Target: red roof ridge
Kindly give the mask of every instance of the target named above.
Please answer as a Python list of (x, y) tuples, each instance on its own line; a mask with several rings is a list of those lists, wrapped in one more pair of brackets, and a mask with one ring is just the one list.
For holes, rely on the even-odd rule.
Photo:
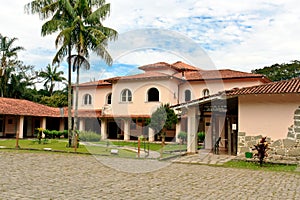
[(266, 83), (261, 85), (257, 85), (248, 87), (245, 87), (235, 90), (234, 89), (226, 91), (226, 94), (230, 96), (238, 95), (255, 94), (275, 94), (294, 93), (300, 93), (300, 78), (298, 77), (299, 78), (295, 78), (287, 80), (278, 81)]

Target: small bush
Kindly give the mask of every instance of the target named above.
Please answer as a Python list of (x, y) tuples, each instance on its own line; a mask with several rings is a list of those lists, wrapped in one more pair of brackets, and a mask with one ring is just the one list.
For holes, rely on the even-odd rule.
[(79, 139), (82, 141), (96, 142), (100, 141), (101, 137), (101, 135), (91, 131), (81, 131), (79, 134)]
[(181, 141), (183, 144), (187, 139), (187, 133), (183, 131), (179, 132), (177, 137), (182, 140)]
[(203, 142), (205, 139), (205, 132), (198, 132), (198, 140), (199, 142)]

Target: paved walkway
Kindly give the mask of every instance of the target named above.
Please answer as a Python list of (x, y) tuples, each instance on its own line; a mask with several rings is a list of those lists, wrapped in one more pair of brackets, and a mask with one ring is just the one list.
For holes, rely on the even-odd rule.
[(185, 156), (179, 157), (178, 158), (173, 160), (174, 163), (179, 163), (198, 164), (217, 165), (223, 165), (224, 163), (236, 158), (236, 156), (222, 155), (218, 155), (208, 152), (210, 151), (204, 150), (200, 150), (198, 154), (189, 155)]
[[(126, 159), (115, 159), (106, 158), (108, 163), (112, 163), (116, 166), (125, 166), (118, 169), (109, 166), (102, 160), (94, 156), (82, 155), (49, 153), (45, 152), (41, 153), (30, 153), (11, 151), (4, 151), (0, 150), (0, 200), (13, 199), (43, 199), (48, 200), (53, 199), (107, 199), (111, 200), (118, 199), (189, 199), (193, 200), (198, 199), (251, 199), (256, 200), (262, 199), (266, 200), (270, 199), (300, 199), (300, 174), (294, 173), (289, 173), (267, 172), (209, 166), (207, 165), (192, 165), (158, 161), (152, 163), (152, 171), (142, 170), (145, 166), (150, 166), (146, 159)], [(166, 163), (165, 166), (156, 166), (157, 163)], [(130, 168), (130, 172), (123, 171)]]

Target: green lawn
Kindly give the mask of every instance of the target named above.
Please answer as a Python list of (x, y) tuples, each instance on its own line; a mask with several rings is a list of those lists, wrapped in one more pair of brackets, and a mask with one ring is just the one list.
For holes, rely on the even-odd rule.
[(270, 171), (287, 172), (294, 172), (297, 167), (298, 166), (293, 164), (288, 165), (282, 164), (264, 163), (261, 167), (258, 162), (241, 161), (233, 160), (223, 164), (224, 167), (238, 168), (256, 170)]
[[(138, 143), (137, 141), (131, 142), (133, 141), (127, 142), (129, 141), (118, 141), (110, 140), (112, 141), (108, 141), (108, 145), (120, 146), (124, 146), (138, 148)], [(161, 143), (157, 143), (141, 142), (140, 144), (140, 148), (143, 149), (145, 148), (147, 150), (149, 145), (149, 150), (156, 151), (160, 151), (160, 150), (162, 147)], [(182, 145), (178, 144), (168, 144), (168, 143), (164, 146), (164, 150), (167, 151), (186, 151), (186, 144)], [(97, 144), (107, 145), (107, 141), (100, 141), (102, 142), (97, 142)]]
[[(67, 145), (68, 141), (63, 139), (54, 139), (42, 140), (40, 144), (38, 142), (35, 138), (31, 140), (19, 140), (19, 145), (20, 149), (39, 150), (43, 150), (46, 148), (50, 148), (54, 151), (75, 152), (75, 149), (67, 147)], [(80, 146), (76, 150), (76, 152), (81, 153), (93, 154), (106, 155), (111, 155), (111, 151), (112, 147), (106, 148), (107, 147), (96, 146), (92, 146), (86, 147), (83, 145), (78, 145)], [(16, 146), (16, 140), (14, 139), (9, 139), (7, 140), (0, 140), (0, 146), (4, 146), (8, 148), (15, 148)], [(118, 152), (118, 156), (123, 157), (136, 157), (136, 153), (134, 152), (129, 151), (120, 149)]]
[[(81, 145), (76, 150), (79, 153), (95, 154), (108, 156), (131, 157), (133, 158), (137, 156), (138, 142), (136, 141), (132, 142), (107, 140), (109, 141), (93, 142), (91, 146), (87, 146)], [(37, 139), (25, 139), (27, 140), (20, 139), (19, 142), (20, 149), (35, 150), (43, 150), (49, 148), (53, 151), (75, 152), (74, 148), (67, 148), (67, 139), (48, 139), (46, 140), (42, 139), (40, 144)], [(163, 158), (169, 157), (174, 155), (174, 152), (186, 152), (186, 145), (181, 145), (171, 143), (173, 144), (166, 144), (163, 149)], [(160, 154), (162, 147), (160, 143), (155, 143), (141, 142), (140, 145), (141, 151), (146, 150), (156, 151)], [(5, 146), (5, 147), (14, 149), (16, 146), (16, 139), (8, 139), (6, 140), (0, 140), (0, 146)], [(113, 155), (111, 154), (111, 150), (118, 148), (118, 155)], [(127, 149), (122, 149), (119, 147), (130, 147)]]

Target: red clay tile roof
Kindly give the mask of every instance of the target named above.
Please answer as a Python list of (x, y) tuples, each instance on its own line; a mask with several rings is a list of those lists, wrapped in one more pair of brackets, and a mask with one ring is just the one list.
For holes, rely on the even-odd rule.
[(203, 97), (186, 102), (171, 106), (172, 108), (180, 106), (186, 106), (184, 105), (194, 104), (201, 101), (204, 102), (213, 98), (216, 98), (225, 95), (230, 97), (231, 96), (247, 95), (268, 94), (281, 94), (296, 93), (300, 93), (300, 78), (295, 78), (293, 79), (276, 82), (265, 83), (265, 84), (238, 89), (234, 89), (220, 92), (206, 97)]
[(176, 70), (180, 72), (183, 71), (196, 71), (201, 70), (201, 69), (187, 64), (180, 61), (178, 61), (172, 64), (172, 65)]
[[(191, 81), (202, 80), (206, 80), (225, 79), (230, 79), (249, 78), (262, 78), (267, 82), (269, 82), (269, 80), (262, 75), (238, 71), (226, 69), (223, 69), (219, 70), (210, 70), (192, 71), (184, 72), (184, 77), (185, 75), (186, 80)], [(178, 73), (177, 75), (176, 73), (176, 77), (182, 77), (182, 73)]]
[(0, 114), (15, 115), (33, 116), (46, 117), (61, 117), (60, 114), (59, 108), (55, 108), (36, 103), (26, 100), (15, 99), (7, 98), (0, 98), (0, 106), (1, 104), (0, 110)]
[(295, 93), (300, 93), (300, 78), (296, 78), (292, 79), (283, 81), (275, 82), (271, 82), (266, 84), (238, 89), (234, 89), (232, 90), (226, 91), (226, 95), (231, 96), (239, 95), (256, 94), (276, 94)]
[(78, 112), (78, 116), (81, 117), (86, 117), (86, 118), (90, 117), (94, 118), (92, 117), (97, 117), (97, 118), (101, 117), (102, 110), (101, 109), (89, 110), (84, 110), (80, 109), (82, 110), (79, 109)]
[(145, 66), (140, 66), (139, 69), (146, 71), (161, 69), (173, 69), (173, 70), (178, 72), (185, 71), (195, 71), (200, 69), (193, 66), (187, 64), (180, 61), (177, 62), (173, 64), (171, 64), (164, 62), (160, 62), (152, 64), (144, 65)]
[(134, 80), (145, 79), (149, 79), (166, 78), (170, 77), (172, 76), (163, 73), (152, 71), (147, 71), (144, 73), (133, 75), (120, 77), (116, 77), (105, 80), (109, 82), (110, 82), (126, 80)]
[(88, 82), (79, 84), (80, 87), (84, 87), (95, 86), (111, 86), (111, 83), (108, 82), (104, 80), (97, 80), (99, 81)]

